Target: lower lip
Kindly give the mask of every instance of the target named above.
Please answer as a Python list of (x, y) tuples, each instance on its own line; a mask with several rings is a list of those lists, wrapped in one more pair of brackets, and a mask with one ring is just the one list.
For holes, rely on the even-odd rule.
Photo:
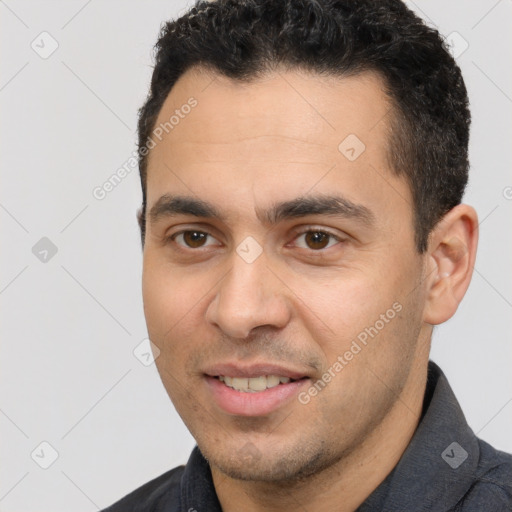
[(308, 383), (310, 379), (303, 379), (285, 384), (280, 384), (272, 388), (257, 392), (242, 392), (229, 387), (217, 378), (206, 376), (206, 381), (216, 403), (221, 409), (229, 414), (241, 416), (261, 416), (269, 414), (285, 404), (298, 394), (300, 389)]

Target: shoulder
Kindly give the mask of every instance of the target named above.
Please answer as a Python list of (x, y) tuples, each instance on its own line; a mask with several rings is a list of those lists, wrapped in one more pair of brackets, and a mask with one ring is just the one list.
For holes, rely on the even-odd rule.
[(512, 455), (495, 449), (487, 443), (479, 439), (480, 451), (480, 459), (475, 479), (456, 509), (454, 510), (462, 512), (469, 512), (485, 510), (492, 510), (498, 512), (512, 511)]
[(146, 483), (112, 505), (103, 510), (102, 512), (156, 512), (163, 510), (160, 506), (164, 503), (180, 503), (180, 485), (181, 479), (185, 466), (179, 466), (172, 469), (152, 480)]

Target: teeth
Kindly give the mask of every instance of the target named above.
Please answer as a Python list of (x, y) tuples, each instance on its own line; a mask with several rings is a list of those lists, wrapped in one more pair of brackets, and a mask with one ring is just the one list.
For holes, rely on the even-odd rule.
[(280, 382), (280, 378), (278, 376), (270, 375), (272, 376), (267, 376), (267, 381), (266, 386), (269, 388), (277, 386)]
[(249, 387), (248, 388), (248, 383), (249, 379), (247, 378), (242, 378), (234, 377), (232, 380), (232, 387), (237, 390), (242, 391), (248, 391)]
[(267, 387), (267, 377), (263, 376), (260, 377), (248, 379), (248, 384), (250, 389), (256, 391), (262, 391), (266, 389)]
[(247, 392), (257, 392), (278, 386), (281, 383), (285, 384), (290, 382), (292, 380), (287, 377), (283, 377), (272, 375), (267, 376), (261, 376), (253, 378), (243, 378), (224, 376), (219, 376), (219, 380), (223, 382), (228, 386), (238, 391)]

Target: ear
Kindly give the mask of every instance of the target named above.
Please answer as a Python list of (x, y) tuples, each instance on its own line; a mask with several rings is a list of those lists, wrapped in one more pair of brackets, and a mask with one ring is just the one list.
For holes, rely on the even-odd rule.
[(478, 242), (478, 219), (476, 211), (470, 205), (460, 204), (449, 211), (437, 224), (430, 235), (427, 259), (427, 273), (426, 302), (424, 312), (424, 322), (435, 325), (443, 323), (453, 316), (466, 292), (472, 277)]

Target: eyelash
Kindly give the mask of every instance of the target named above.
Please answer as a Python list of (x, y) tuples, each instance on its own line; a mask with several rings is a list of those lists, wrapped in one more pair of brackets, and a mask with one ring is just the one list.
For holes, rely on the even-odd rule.
[[(192, 232), (204, 234), (211, 238), (216, 239), (213, 236), (205, 231), (196, 230), (192, 229), (187, 229), (189, 230), (184, 230), (173, 234), (166, 238), (166, 242), (176, 242), (176, 238), (185, 234), (185, 233), (189, 233)], [(191, 250), (195, 250), (194, 248), (190, 247), (185, 244), (176, 244), (182, 247), (186, 247), (186, 248)], [(205, 246), (200, 246), (199, 249), (203, 248)]]
[[(175, 243), (183, 250), (196, 250), (201, 249), (206, 246), (201, 246), (197, 248), (190, 247), (185, 244), (180, 244), (176, 242), (176, 238), (185, 234), (186, 233), (194, 232), (203, 234), (211, 238), (216, 239), (211, 234), (205, 231), (189, 229), (176, 232), (165, 239), (166, 243), (170, 242)], [(342, 243), (346, 241), (346, 239), (334, 234), (327, 230), (322, 229), (309, 228), (309, 229), (295, 232), (293, 241), (296, 241), (299, 237), (304, 236), (310, 233), (320, 233), (326, 235), (331, 239), (335, 239), (337, 243)], [(337, 244), (333, 244), (320, 249), (313, 249), (305, 247), (299, 247), (299, 248), (318, 253), (322, 252)]]
[[(334, 234), (329, 231), (322, 229), (306, 229), (308, 230), (297, 232), (294, 241), (298, 240), (301, 237), (311, 233), (319, 233), (325, 235), (329, 237), (329, 241), (327, 246), (320, 249), (315, 250), (308, 247), (299, 247), (299, 248), (312, 251), (312, 252), (319, 253), (324, 251), (332, 247), (338, 243), (345, 241), (341, 238), (339, 236)], [(330, 244), (333, 239), (336, 243)]]

